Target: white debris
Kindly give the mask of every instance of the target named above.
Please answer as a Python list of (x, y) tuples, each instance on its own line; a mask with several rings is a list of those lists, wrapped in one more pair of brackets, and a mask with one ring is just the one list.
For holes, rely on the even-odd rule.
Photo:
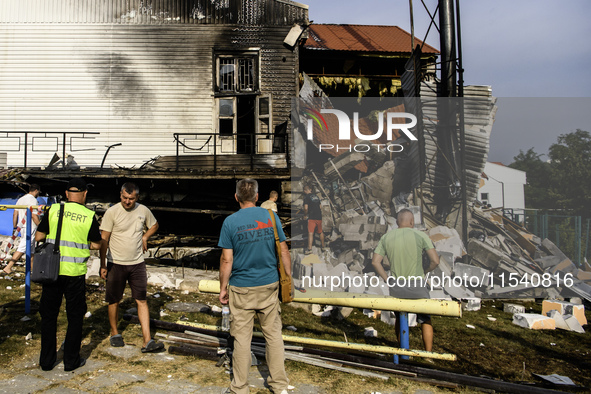
[(555, 329), (556, 325), (554, 319), (540, 314), (528, 313), (517, 313), (513, 315), (513, 324), (526, 328), (533, 329)]
[(376, 330), (372, 327), (366, 327), (364, 330), (364, 335), (367, 337), (377, 337), (378, 335), (377, 330)]

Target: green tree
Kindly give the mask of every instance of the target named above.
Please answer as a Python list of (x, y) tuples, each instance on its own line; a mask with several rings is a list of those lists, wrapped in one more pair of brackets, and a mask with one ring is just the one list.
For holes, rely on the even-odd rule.
[(591, 207), (591, 136), (589, 132), (578, 129), (574, 132), (560, 135), (556, 143), (550, 146), (549, 150), (549, 154), (552, 176), (552, 188), (553, 194), (557, 197), (556, 202), (556, 208), (568, 209), (573, 211), (574, 214), (589, 217), (589, 207)]
[(556, 197), (553, 193), (549, 193), (551, 182), (551, 175), (552, 171), (551, 166), (548, 162), (544, 162), (541, 158), (542, 154), (537, 154), (532, 147), (526, 152), (521, 151), (518, 155), (514, 157), (514, 162), (509, 165), (509, 167), (526, 172), (526, 184), (524, 188), (526, 208), (547, 209), (554, 208)]

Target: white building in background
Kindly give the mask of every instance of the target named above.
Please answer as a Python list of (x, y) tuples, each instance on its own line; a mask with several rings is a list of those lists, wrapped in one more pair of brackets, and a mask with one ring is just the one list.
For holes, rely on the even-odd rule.
[(478, 199), (485, 204), (489, 204), (494, 208), (499, 208), (512, 209), (517, 214), (522, 214), (525, 207), (524, 187), (526, 183), (526, 172), (508, 167), (500, 163), (496, 163), (486, 162), (481, 181), (481, 186), (479, 190)]

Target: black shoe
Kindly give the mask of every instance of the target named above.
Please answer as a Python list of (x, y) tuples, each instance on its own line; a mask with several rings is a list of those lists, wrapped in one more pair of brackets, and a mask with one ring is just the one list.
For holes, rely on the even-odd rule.
[(162, 349), (164, 349), (164, 344), (160, 342), (155, 342), (152, 338), (147, 344), (146, 346), (141, 348), (141, 352), (143, 353), (156, 352)]
[(110, 338), (110, 345), (113, 347), (124, 347), (125, 345), (124, 341), (120, 333), (111, 337)]
[(80, 358), (78, 365), (72, 368), (66, 367), (64, 365), (64, 371), (72, 371), (76, 369), (85, 365), (86, 363), (86, 359), (84, 358)]
[(41, 369), (44, 371), (50, 371), (54, 368), (61, 362), (61, 358), (53, 362), (53, 364), (46, 366), (40, 364)]

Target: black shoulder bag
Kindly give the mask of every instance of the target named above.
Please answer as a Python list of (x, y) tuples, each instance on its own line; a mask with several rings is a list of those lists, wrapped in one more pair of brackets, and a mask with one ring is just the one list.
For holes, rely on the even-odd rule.
[(64, 208), (64, 203), (61, 203), (56, 238), (54, 244), (46, 242), (41, 245), (36, 247), (31, 275), (31, 280), (36, 283), (45, 284), (55, 283), (58, 279), (60, 267), (60, 252), (59, 248), (63, 218)]

